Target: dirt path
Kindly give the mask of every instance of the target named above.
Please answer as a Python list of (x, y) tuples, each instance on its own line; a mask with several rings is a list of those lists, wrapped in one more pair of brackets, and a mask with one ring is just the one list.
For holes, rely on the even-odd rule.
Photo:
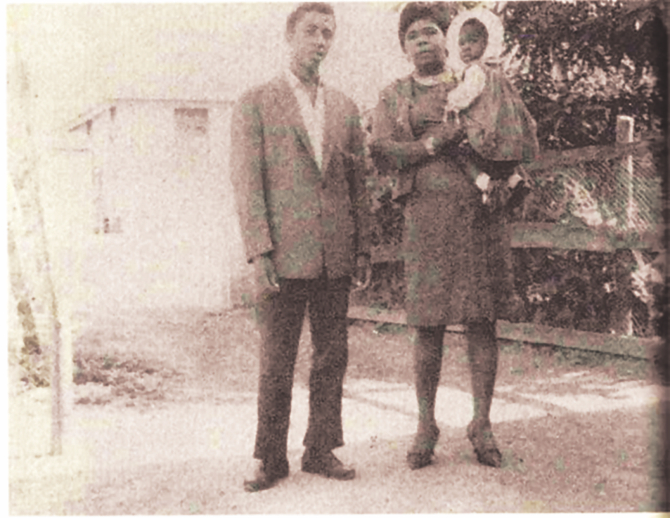
[[(656, 387), (644, 379), (611, 375), (622, 366), (557, 366), (545, 357), (518, 350), (503, 350), (493, 413), (494, 429), (505, 460), (503, 469), (495, 470), (477, 465), (464, 431), (470, 413), (466, 365), (461, 361), (464, 351), (458, 337), (451, 337), (438, 402), (438, 418), (442, 432), (435, 465), (413, 473), (403, 459), (414, 429), (415, 402), (407, 371), (411, 355), (401, 335), (373, 333), (369, 326), (354, 326), (350, 331), (351, 359), (343, 406), (346, 446), (337, 451), (341, 459), (356, 465), (358, 477), (352, 482), (334, 482), (300, 472), (301, 439), (306, 428), (308, 336), (303, 337), (297, 371), (289, 446), (291, 476), (271, 491), (251, 495), (243, 492), (241, 482), (250, 467), (255, 424), (255, 355), (253, 325), (236, 315), (232, 318), (212, 318), (127, 326), (122, 334), (117, 324), (88, 333), (89, 345), (81, 344), (80, 351), (106, 351), (99, 372), (91, 368), (94, 356), (82, 362), (83, 372), (107, 375), (107, 384), (91, 382), (77, 386), (64, 457), (48, 457), (48, 390), (35, 389), (10, 397), (10, 503), (12, 514), (133, 514), (362, 513), (567, 511), (649, 511), (656, 487), (652, 471), (657, 445)], [(221, 342), (238, 344), (222, 353)], [(137, 346), (152, 338), (146, 350)], [(161, 356), (162, 364), (150, 354)]]

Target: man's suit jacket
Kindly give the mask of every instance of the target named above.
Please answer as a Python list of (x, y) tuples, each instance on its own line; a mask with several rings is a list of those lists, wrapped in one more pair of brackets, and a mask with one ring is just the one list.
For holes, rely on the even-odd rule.
[(248, 91), (236, 105), (232, 120), (231, 167), (247, 260), (251, 261), (260, 255), (271, 251), (278, 275), (285, 278), (317, 278), (322, 274), (324, 263), (329, 277), (335, 278), (352, 275), (356, 254), (369, 253), (369, 201), (365, 187), (364, 138), (356, 105), (344, 95), (324, 86), (325, 117), (322, 170), (317, 166), (312, 147), (300, 113), (298, 102), (287, 80), (280, 77), (264, 85)]

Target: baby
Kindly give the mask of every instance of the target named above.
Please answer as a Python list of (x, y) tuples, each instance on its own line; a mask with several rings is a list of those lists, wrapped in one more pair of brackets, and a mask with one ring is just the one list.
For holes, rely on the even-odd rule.
[[(444, 117), (465, 127), (468, 139), (467, 150), (472, 157), (470, 171), (477, 185), (483, 192), (483, 198), (486, 203), (490, 190), (490, 180), (508, 180), (509, 188), (514, 188), (521, 178), (518, 174), (513, 174), (515, 166), (522, 162), (531, 160), (536, 155), (538, 147), (535, 123), (517, 92), (505, 77), (499, 67), (489, 62), (488, 58), (496, 58), (495, 52), (487, 51), (489, 44), (489, 31), (484, 23), (475, 15), (468, 18), (461, 24), (458, 36), (458, 55), (464, 69), (461, 82), (449, 93)], [(499, 24), (498, 18), (489, 11), (485, 14)]]
[(452, 115), (457, 121), (459, 112), (471, 106), (484, 90), (486, 82), (486, 74), (478, 61), (483, 55), (488, 44), (488, 32), (483, 23), (475, 18), (470, 18), (462, 24), (459, 36), (460, 59), (467, 67), (463, 73), (462, 80), (456, 88), (449, 93), (445, 112), (446, 116)]

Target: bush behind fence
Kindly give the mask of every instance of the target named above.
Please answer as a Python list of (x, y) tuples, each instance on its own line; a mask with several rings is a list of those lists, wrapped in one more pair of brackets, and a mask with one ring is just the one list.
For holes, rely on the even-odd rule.
[[(611, 241), (639, 243), (631, 250), (582, 250), (577, 246), (542, 246), (521, 242), (514, 243), (514, 261), (516, 289), (526, 302), (527, 322), (602, 333), (620, 332), (621, 304), (632, 314), (632, 332), (638, 336), (658, 336), (662, 316), (664, 248), (662, 242), (662, 172), (667, 169), (667, 153), (662, 140), (647, 140), (634, 143), (545, 152), (536, 162), (523, 166), (521, 173), (528, 188), (524, 203), (508, 216), (512, 225), (552, 224), (568, 233), (586, 230), (605, 234)], [(388, 309), (401, 309), (404, 301), (404, 283), (402, 263), (398, 259), (402, 241), (403, 205), (393, 201), (384, 188), (384, 179), (375, 173), (369, 183), (374, 198), (375, 226), (372, 236), (374, 268), (370, 289), (354, 295), (353, 303)]]

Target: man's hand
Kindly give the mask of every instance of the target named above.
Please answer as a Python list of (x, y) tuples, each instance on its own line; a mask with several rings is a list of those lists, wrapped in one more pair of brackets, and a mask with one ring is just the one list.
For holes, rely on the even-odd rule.
[(279, 278), (275, 266), (271, 257), (271, 253), (267, 253), (261, 255), (255, 262), (257, 265), (256, 271), (257, 275), (258, 286), (261, 292), (272, 291), (270, 292), (275, 292), (279, 290)]
[(370, 256), (362, 254), (357, 256), (355, 272), (353, 277), (354, 291), (358, 291), (365, 290), (370, 284), (372, 272)]

